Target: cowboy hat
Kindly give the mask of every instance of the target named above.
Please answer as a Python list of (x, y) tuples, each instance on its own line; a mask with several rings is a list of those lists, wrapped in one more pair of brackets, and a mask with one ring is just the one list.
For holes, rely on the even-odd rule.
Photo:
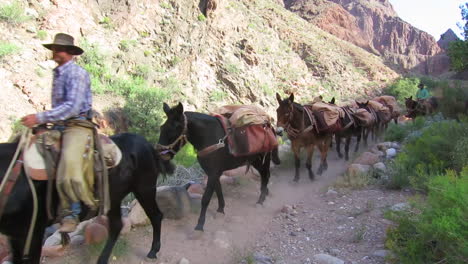
[(50, 50), (52, 50), (53, 47), (58, 46), (65, 47), (67, 48), (67, 52), (72, 55), (81, 55), (84, 51), (79, 47), (74, 45), (74, 38), (71, 36), (67, 34), (63, 33), (59, 33), (55, 35), (53, 43), (47, 44), (43, 44), (44, 47)]

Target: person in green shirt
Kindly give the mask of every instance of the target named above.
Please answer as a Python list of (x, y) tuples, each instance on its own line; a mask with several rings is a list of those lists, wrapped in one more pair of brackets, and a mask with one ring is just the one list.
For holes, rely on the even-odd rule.
[(425, 88), (423, 83), (421, 83), (418, 85), (419, 89), (416, 94), (416, 96), (417, 100), (426, 100), (430, 98), (430, 94), (428, 90)]

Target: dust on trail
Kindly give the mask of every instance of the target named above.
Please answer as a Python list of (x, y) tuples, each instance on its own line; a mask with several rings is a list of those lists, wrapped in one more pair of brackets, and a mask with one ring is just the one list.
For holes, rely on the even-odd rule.
[[(152, 237), (152, 226), (140, 227), (132, 230), (129, 234), (122, 236), (128, 245), (125, 250), (125, 255), (115, 258), (111, 257), (110, 263), (128, 264), (155, 263), (176, 264), (182, 258), (188, 259), (191, 264), (237, 264), (241, 258), (252, 252), (253, 244), (267, 232), (269, 225), (285, 204), (293, 204), (299, 201), (307, 202), (308, 197), (313, 197), (326, 191), (328, 185), (334, 182), (346, 170), (346, 163), (335, 158), (337, 154), (333, 153), (328, 157), (329, 168), (326, 172), (312, 181), (308, 178), (306, 169), (302, 165), (300, 183), (293, 183), (294, 169), (272, 169), (269, 187), (270, 193), (263, 206), (255, 205), (259, 195), (260, 184), (256, 181), (242, 177), (239, 185), (231, 186), (222, 186), (226, 204), (225, 215), (216, 213), (217, 205), (216, 195), (213, 196), (208, 209), (204, 232), (200, 233), (193, 230), (197, 222), (198, 213), (194, 213), (182, 220), (176, 220), (164, 219), (162, 225), (162, 246), (157, 260), (149, 260), (145, 257), (150, 248)], [(89, 251), (82, 248), (73, 249), (64, 257), (60, 259), (46, 259), (43, 263), (57, 264), (62, 263), (76, 264), (80, 263), (95, 263), (97, 256), (87, 256)], [(315, 159), (312, 168), (318, 168), (319, 160)]]

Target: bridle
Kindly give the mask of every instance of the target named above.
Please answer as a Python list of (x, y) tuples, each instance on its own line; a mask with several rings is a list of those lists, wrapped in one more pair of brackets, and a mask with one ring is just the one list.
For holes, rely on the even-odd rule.
[(287, 121), (285, 125), (286, 125), (285, 130), (290, 137), (293, 138), (297, 138), (302, 132), (302, 130), (300, 129), (293, 128), (291, 122), (293, 117), (294, 111), (294, 106), (292, 102), (290, 105), (290, 107), (289, 116)]
[(165, 156), (169, 153), (171, 153), (174, 155), (178, 152), (173, 149), (178, 145), (179, 149), (183, 147), (187, 142), (187, 132), (188, 128), (187, 124), (188, 122), (185, 113), (183, 113), (184, 121), (184, 127), (180, 136), (175, 139), (171, 144), (167, 145), (156, 144), (156, 149), (161, 152), (159, 152), (159, 153), (162, 159), (167, 160), (172, 159)]

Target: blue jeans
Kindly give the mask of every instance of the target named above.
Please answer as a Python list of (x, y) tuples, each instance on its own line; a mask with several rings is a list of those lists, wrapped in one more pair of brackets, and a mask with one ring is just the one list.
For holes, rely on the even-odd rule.
[(81, 206), (80, 202), (73, 202), (72, 204), (71, 202), (70, 208), (71, 214), (67, 216), (63, 217), (66, 218), (72, 218), (79, 219), (79, 215), (81, 211)]

